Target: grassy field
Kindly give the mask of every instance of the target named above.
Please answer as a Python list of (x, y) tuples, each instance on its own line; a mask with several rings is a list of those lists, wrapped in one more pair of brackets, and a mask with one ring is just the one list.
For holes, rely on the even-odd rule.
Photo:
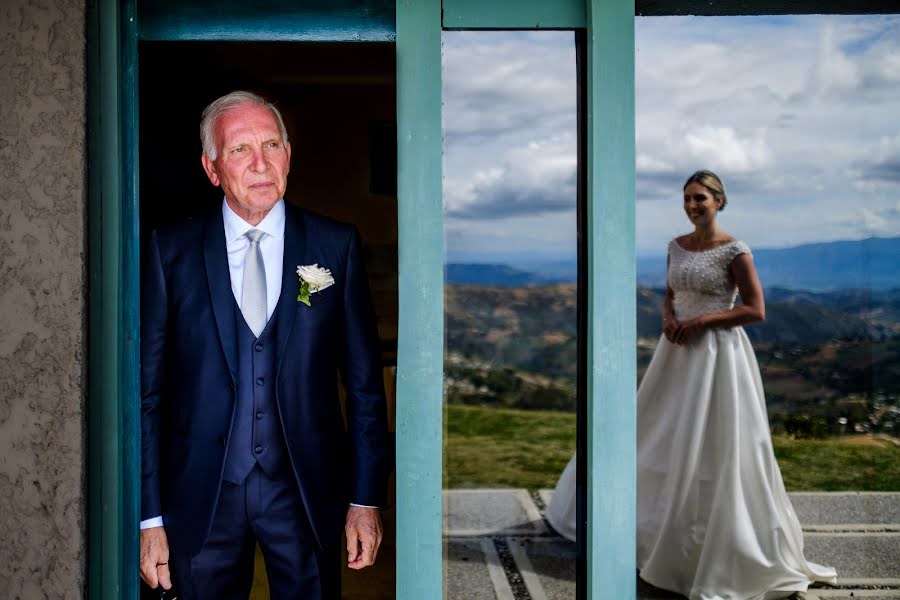
[[(444, 488), (486, 487), (518, 487), (530, 489), (553, 488), (560, 473), (570, 458), (575, 446), (575, 416), (571, 413), (491, 409), (452, 405), (445, 408)], [(890, 441), (860, 436), (850, 436), (820, 440), (799, 440), (777, 435), (773, 442), (786, 487), (792, 491), (900, 491), (900, 448)]]

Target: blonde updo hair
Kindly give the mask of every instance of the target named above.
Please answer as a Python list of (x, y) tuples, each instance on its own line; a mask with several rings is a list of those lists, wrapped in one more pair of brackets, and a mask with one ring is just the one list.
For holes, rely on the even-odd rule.
[(690, 176), (684, 184), (683, 189), (692, 183), (697, 183), (705, 188), (711, 193), (715, 199), (722, 199), (722, 204), (718, 209), (719, 211), (724, 210), (727, 203), (727, 198), (724, 185), (719, 177), (714, 173), (708, 170), (699, 170)]

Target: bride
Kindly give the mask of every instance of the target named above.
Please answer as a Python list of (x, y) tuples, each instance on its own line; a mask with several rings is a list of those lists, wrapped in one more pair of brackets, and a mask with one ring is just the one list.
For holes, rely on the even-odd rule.
[[(753, 349), (741, 325), (764, 320), (764, 301), (749, 247), (718, 228), (716, 217), (728, 202), (722, 181), (710, 171), (697, 171), (684, 184), (684, 210), (695, 231), (669, 242), (667, 286), (661, 338), (637, 394), (637, 563), (641, 578), (654, 586), (683, 594), (693, 600), (769, 600), (805, 590), (813, 581), (836, 582), (835, 570), (805, 560), (801, 527), (787, 495), (772, 448), (762, 383)], [(574, 460), (561, 478), (546, 514), (549, 521), (560, 533), (574, 533)], [(742, 304), (734, 306), (739, 292)]]

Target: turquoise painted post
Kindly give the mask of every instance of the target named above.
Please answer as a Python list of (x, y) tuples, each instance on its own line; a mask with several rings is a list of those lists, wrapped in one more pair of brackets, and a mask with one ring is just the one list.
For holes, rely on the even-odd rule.
[(121, 531), (118, 517), (120, 456), (118, 450), (119, 428), (116, 399), (118, 395), (117, 308), (118, 268), (114, 257), (118, 255), (118, 202), (121, 183), (118, 131), (118, 50), (119, 46), (118, 7), (114, 1), (101, 1), (88, 7), (88, 116), (89, 148), (88, 171), (90, 263), (89, 282), (90, 303), (89, 324), (89, 437), (88, 592), (91, 598), (114, 598), (119, 594), (121, 555), (118, 547)]
[(90, 267), (89, 272), (90, 310), (89, 317), (89, 390), (88, 593), (91, 598), (108, 599), (137, 598), (137, 585), (139, 474), (139, 440), (137, 390), (137, 290), (138, 270), (136, 174), (136, 107), (133, 102), (136, 85), (136, 30), (134, 1), (101, 0), (88, 6), (88, 175)]
[(587, 0), (588, 27), (587, 74), (587, 174), (588, 200), (587, 230), (588, 242), (588, 417), (587, 582), (589, 598), (627, 600), (635, 599), (636, 409), (636, 340), (634, 203), (635, 199), (634, 84), (634, 5), (632, 1)]
[(138, 71), (138, 29), (136, 0), (120, 0), (122, 38), (120, 63), (121, 75), (121, 118), (120, 125), (122, 149), (122, 190), (119, 202), (121, 214), (119, 263), (120, 275), (118, 295), (119, 330), (116, 335), (119, 360), (119, 393), (117, 399), (120, 428), (119, 449), (122, 470), (120, 476), (121, 501), (119, 518), (121, 529), (119, 548), (121, 564), (121, 599), (137, 599), (139, 595), (139, 538), (141, 469), (140, 458), (140, 283), (139, 136)]
[(169, 41), (221, 41), (230, 40), (319, 42), (340, 41), (393, 42), (395, 30), (394, 17), (396, 0), (267, 0), (258, 4), (241, 0), (217, 0), (212, 10), (209, 0), (147, 0), (140, 3), (141, 39)]
[(443, 26), (447, 29), (573, 29), (586, 27), (586, 8), (583, 0), (492, 0), (488, 2), (481, 0), (443, 0)]
[(396, 13), (399, 270), (399, 311), (396, 437), (397, 459), (396, 493), (397, 499), (397, 600), (436, 600), (442, 598), (442, 524), (441, 520), (443, 371), (443, 262), (441, 86), (441, 0), (397, 0)]
[(116, 600), (138, 598), (139, 443), (138, 406), (138, 312), (137, 296), (139, 273), (137, 226), (137, 116), (136, 95), (137, 37), (134, 0), (101, 0), (88, 6), (88, 180), (90, 265), (89, 270), (89, 386), (88, 595), (92, 598)]

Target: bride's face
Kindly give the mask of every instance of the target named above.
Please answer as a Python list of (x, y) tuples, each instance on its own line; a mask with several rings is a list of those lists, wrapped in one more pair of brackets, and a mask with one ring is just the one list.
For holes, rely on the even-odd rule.
[(696, 182), (693, 182), (684, 189), (684, 211), (691, 222), (696, 226), (703, 226), (712, 223), (715, 219), (722, 202), (714, 197), (712, 192), (702, 185)]

